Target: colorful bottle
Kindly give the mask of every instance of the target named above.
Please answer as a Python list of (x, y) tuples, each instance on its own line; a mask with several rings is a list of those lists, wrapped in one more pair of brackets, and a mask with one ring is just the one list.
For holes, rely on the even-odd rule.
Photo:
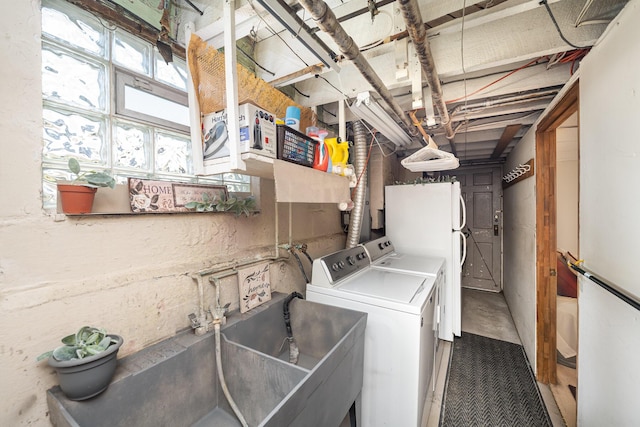
[(285, 125), (286, 125), (299, 132), (299, 128), (301, 113), (299, 108), (294, 106), (289, 106), (286, 110), (285, 121)]
[(316, 153), (313, 168), (327, 172), (331, 172), (331, 160), (327, 146), (325, 142), (325, 139), (329, 132), (321, 128), (317, 133), (317, 137), (318, 143), (316, 147)]

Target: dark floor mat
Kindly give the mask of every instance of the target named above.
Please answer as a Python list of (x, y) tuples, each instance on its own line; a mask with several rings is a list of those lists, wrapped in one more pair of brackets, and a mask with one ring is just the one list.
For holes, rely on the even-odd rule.
[(444, 427), (481, 426), (548, 426), (552, 425), (526, 357), (522, 346), (515, 344), (463, 332), (462, 337), (454, 340), (441, 414), (440, 425)]
[(571, 393), (574, 398), (575, 399), (576, 399), (576, 395), (577, 391), (575, 386), (571, 385), (568, 385), (568, 387)]

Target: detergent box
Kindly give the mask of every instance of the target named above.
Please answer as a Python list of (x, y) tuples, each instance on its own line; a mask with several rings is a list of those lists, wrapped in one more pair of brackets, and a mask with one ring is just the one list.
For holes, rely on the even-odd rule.
[[(250, 152), (268, 157), (275, 158), (277, 153), (276, 119), (275, 115), (260, 108), (250, 103), (245, 103), (238, 106), (238, 113), (240, 133), (239, 150), (242, 153)], [(202, 120), (203, 142), (203, 157), (205, 162), (215, 159), (222, 159), (230, 155), (230, 138), (227, 126), (227, 111), (223, 110), (218, 112), (205, 115)]]

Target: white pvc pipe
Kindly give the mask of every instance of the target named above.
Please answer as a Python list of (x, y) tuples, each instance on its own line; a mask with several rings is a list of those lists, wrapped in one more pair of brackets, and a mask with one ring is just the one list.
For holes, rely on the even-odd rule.
[(220, 330), (220, 324), (216, 323), (214, 326), (215, 336), (215, 340), (216, 362), (219, 382), (226, 398), (238, 419), (243, 427), (248, 427), (247, 423), (232, 397), (229, 391), (225, 381), (223, 372), (221, 359)]

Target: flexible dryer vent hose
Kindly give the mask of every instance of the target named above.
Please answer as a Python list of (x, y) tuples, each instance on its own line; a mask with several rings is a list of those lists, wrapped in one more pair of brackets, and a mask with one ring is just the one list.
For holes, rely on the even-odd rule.
[(364, 212), (364, 207), (365, 201), (367, 180), (366, 165), (367, 152), (366, 135), (366, 130), (364, 124), (360, 121), (353, 121), (355, 160), (356, 176), (361, 177), (357, 186), (354, 201), (354, 207), (351, 212), (346, 247), (351, 248), (357, 246), (359, 242)]

